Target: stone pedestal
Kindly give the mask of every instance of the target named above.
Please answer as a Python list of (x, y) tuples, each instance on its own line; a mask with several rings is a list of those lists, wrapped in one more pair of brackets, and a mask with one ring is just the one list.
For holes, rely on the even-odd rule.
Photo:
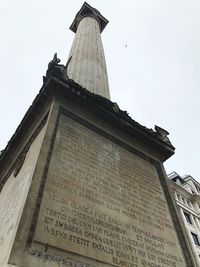
[[(5, 219), (1, 217), (1, 225), (3, 222), (7, 234), (1, 238), (0, 252), (8, 248), (0, 267), (16, 266), (31, 267), (39, 266), (66, 267), (72, 266), (93, 267), (124, 266), (140, 267), (147, 266), (160, 266), (191, 267), (196, 266), (185, 236), (182, 230), (168, 186), (162, 162), (173, 154), (173, 147), (160, 136), (135, 122), (124, 112), (116, 108), (116, 104), (98, 96), (93, 95), (77, 85), (70, 82), (63, 83), (56, 78), (50, 78), (40, 93), (35, 104), (42, 105), (46, 110), (46, 121), (43, 127), (39, 126), (32, 129), (42, 129), (31, 133), (28, 139), (31, 144), (29, 153), (15, 179), (12, 170), (2, 190), (2, 194), (11, 198), (7, 189), (14, 179), (23, 181), (15, 187), (17, 196), (20, 189), (20, 209), (11, 209), (15, 202), (7, 200), (9, 218)], [(29, 158), (35, 157), (30, 169)], [(26, 146), (26, 142), (21, 145)]]

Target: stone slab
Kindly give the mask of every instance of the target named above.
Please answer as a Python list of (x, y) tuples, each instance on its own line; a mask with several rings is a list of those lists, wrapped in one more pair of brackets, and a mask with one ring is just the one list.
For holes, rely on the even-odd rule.
[(45, 126), (43, 128), (35, 139), (31, 145), (24, 161), (22, 167), (15, 178), (12, 171), (12, 173), (3, 187), (2, 191), (0, 193), (0, 267), (4, 267), (8, 265), (7, 264), (13, 244), (17, 230), (23, 210), (35, 168), (45, 132)]
[(157, 170), (153, 164), (80, 124), (62, 114), (60, 117), (51, 159), (34, 236), (34, 241), (87, 257), (112, 266), (127, 266), (136, 267), (143, 266), (164, 267), (168, 266), (181, 267), (186, 266), (164, 193), (161, 186)]

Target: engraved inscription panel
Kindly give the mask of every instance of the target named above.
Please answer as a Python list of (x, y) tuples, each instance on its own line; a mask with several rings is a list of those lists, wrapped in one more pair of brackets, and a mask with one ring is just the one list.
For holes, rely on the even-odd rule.
[(98, 260), (116, 266), (127, 266), (134, 267), (145, 266), (164, 267), (168, 266), (177, 267), (186, 267), (163, 191), (154, 165), (130, 152), (89, 129), (61, 114), (50, 165), (37, 223), (34, 240), (68, 251)]

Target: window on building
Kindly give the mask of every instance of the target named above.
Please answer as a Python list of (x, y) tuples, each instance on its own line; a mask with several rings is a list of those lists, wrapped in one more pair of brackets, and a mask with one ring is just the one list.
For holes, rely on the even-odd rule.
[(193, 216), (194, 221), (196, 226), (198, 227), (196, 228), (199, 228), (198, 219), (197, 217)]
[(189, 204), (190, 208), (193, 208), (193, 206), (191, 202), (189, 200)]
[(200, 246), (199, 240), (197, 234), (196, 234), (192, 232), (191, 233), (192, 237), (195, 244), (195, 245)]
[(195, 186), (198, 193), (200, 191), (198, 186), (196, 184)]
[(186, 204), (185, 200), (186, 199), (182, 197), (182, 201), (185, 205)]
[(194, 193), (196, 192), (191, 189), (192, 194), (196, 194)]
[(177, 198), (180, 202), (180, 196), (181, 195), (177, 194)]
[(192, 221), (190, 215), (188, 213), (184, 212), (185, 220), (186, 218), (187, 223), (192, 224)]

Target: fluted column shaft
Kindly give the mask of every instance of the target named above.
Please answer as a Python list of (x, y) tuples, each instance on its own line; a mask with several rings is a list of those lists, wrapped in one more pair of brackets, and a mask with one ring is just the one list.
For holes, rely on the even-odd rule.
[(68, 76), (83, 87), (92, 92), (100, 95), (110, 99), (108, 80), (105, 59), (101, 38), (101, 35), (98, 21), (94, 17), (90, 16), (85, 16), (87, 17), (82, 18), (78, 25), (75, 37), (70, 53), (69, 57), (72, 56), (71, 60), (68, 67)]

